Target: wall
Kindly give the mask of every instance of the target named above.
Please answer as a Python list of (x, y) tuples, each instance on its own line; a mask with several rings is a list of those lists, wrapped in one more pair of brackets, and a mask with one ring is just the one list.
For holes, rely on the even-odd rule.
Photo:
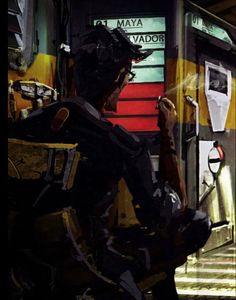
[[(24, 73), (16, 71), (17, 70), (8, 69), (8, 81), (23, 80), (34, 80), (47, 85), (51, 87), (55, 87), (56, 56), (56, 12), (54, 7), (51, 1), (42, 0), (35, 3), (35, 27), (32, 31), (34, 35), (34, 50), (33, 56), (34, 58), (31, 64), (29, 65)], [(17, 118), (21, 109), (31, 107), (31, 102), (27, 100), (22, 99), (20, 93), (14, 92), (16, 114)]]

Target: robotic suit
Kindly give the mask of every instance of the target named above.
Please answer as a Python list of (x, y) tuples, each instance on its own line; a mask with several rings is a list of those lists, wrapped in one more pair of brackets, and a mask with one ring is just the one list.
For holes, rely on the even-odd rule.
[[(144, 55), (139, 51), (140, 47), (129, 42), (121, 29), (111, 31), (103, 26), (98, 26), (82, 39), (82, 46), (77, 59), (77, 87), (80, 92), (78, 97), (69, 98), (33, 112), (29, 117), (16, 125), (12, 136), (24, 140), (36, 142), (77, 144), (76, 148), (80, 155), (73, 186), (69, 189), (61, 189), (61, 183), (57, 180), (41, 180), (40, 189), (44, 190), (34, 206), (33, 211), (25, 209), (25, 218), (21, 218), (16, 229), (14, 249), (28, 248), (33, 255), (34, 259), (25, 258), (43, 270), (48, 270), (45, 264), (50, 266), (50, 271), (55, 270), (53, 289), (49, 289), (57, 299), (69, 299), (87, 288), (91, 289), (95, 299), (145, 299), (138, 282), (146, 276), (164, 271), (165, 277), (152, 289), (159, 299), (178, 299), (174, 282), (174, 268), (185, 261), (187, 256), (204, 245), (210, 234), (210, 223), (208, 217), (203, 213), (183, 208), (179, 196), (161, 174), (153, 174), (147, 141), (141, 140), (135, 135), (127, 131), (121, 126), (113, 125), (103, 117), (98, 100), (101, 95), (100, 90), (107, 86), (112, 85), (119, 69), (124, 66), (128, 59)], [(35, 241), (34, 232), (22, 238), (22, 233), (30, 216), (32, 223), (35, 217), (59, 211), (66, 207), (73, 207), (77, 215), (88, 255), (92, 261), (82, 265), (83, 259), (78, 257), (78, 253), (82, 255), (77, 247), (71, 248), (66, 237), (62, 244), (57, 246), (55, 253), (47, 248), (41, 249)], [(123, 177), (132, 195), (132, 201), (139, 223), (127, 229), (109, 227), (109, 211), (118, 192), (118, 183)], [(36, 299), (42, 289), (45, 293), (45, 285), (36, 273), (33, 277), (36, 281), (32, 285), (36, 287), (34, 294), (30, 299)], [(81, 279), (92, 264), (98, 272), (93, 272), (91, 279), (81, 283)], [(90, 72), (94, 65), (91, 61), (94, 57), (94, 50), (98, 66), (95, 72)], [(79, 264), (78, 272), (72, 271), (75, 264)], [(44, 262), (36, 264), (39, 257)], [(31, 185), (32, 194), (35, 192)], [(86, 84), (86, 80), (92, 84)], [(164, 147), (169, 143), (163, 143)]]

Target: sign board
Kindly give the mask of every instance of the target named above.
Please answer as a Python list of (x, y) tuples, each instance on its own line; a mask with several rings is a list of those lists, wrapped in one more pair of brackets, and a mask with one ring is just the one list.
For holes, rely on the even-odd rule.
[(200, 17), (200, 16), (190, 12), (188, 12), (186, 16), (190, 18), (190, 25), (194, 28), (205, 33), (223, 41), (232, 45), (234, 43), (233, 42), (225, 29), (213, 24), (206, 20)]
[(118, 124), (123, 126), (128, 130), (132, 132), (153, 132), (159, 130), (158, 123), (158, 112), (156, 108), (156, 98), (164, 94), (165, 64), (166, 28), (166, 21), (165, 17), (159, 17), (155, 16), (151, 17), (133, 16), (127, 17), (129, 16), (122, 17), (118, 16), (114, 17), (90, 17), (92, 26), (100, 23), (112, 29), (119, 27), (125, 31), (132, 43), (142, 46), (142, 50), (152, 49), (153, 53), (145, 59), (137, 63), (133, 62), (132, 70), (135, 74), (134, 79), (124, 88), (119, 97), (117, 112), (112, 114), (107, 115), (108, 119), (114, 124)]
[(133, 43), (142, 45), (142, 48), (145, 49), (149, 48), (153, 49), (158, 48), (164, 48), (165, 46), (165, 34), (163, 33), (148, 33), (146, 34), (142, 33), (140, 34), (128, 34), (128, 35), (130, 39)]
[(133, 68), (133, 70), (135, 74), (134, 80), (132, 82), (140, 83), (145, 82), (164, 82), (164, 68), (162, 67), (151, 67), (149, 68)]
[(91, 21), (95, 25), (100, 23), (109, 27), (112, 28), (120, 27), (125, 30), (131, 41), (135, 44), (141, 45), (143, 50), (148, 49), (152, 49), (153, 51), (152, 55), (151, 55), (143, 61), (133, 65), (133, 71), (136, 75), (131, 83), (143, 83), (164, 82), (164, 72), (165, 56), (164, 52), (165, 46), (165, 32), (166, 30), (165, 17), (127, 17), (123, 18), (97, 18)]
[(94, 25), (101, 23), (111, 28), (121, 27), (129, 33), (133, 33), (158, 32), (166, 32), (165, 17), (129, 17), (127, 18), (108, 18), (94, 19), (93, 22)]

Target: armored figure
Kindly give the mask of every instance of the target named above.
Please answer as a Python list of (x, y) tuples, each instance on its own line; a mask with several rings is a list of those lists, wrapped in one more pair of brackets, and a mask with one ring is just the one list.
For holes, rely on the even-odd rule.
[[(187, 198), (178, 167), (172, 130), (176, 120), (176, 112), (173, 104), (167, 97), (159, 101), (161, 138), (161, 163), (159, 172), (153, 172), (147, 141), (128, 131), (120, 125), (112, 125), (103, 115), (104, 110), (115, 111), (119, 94), (128, 82), (131, 74), (132, 61), (138, 62), (151, 55), (152, 51), (142, 51), (141, 46), (133, 44), (122, 29), (118, 28), (112, 30), (100, 24), (89, 29), (80, 39), (80, 44), (76, 58), (75, 77), (77, 96), (53, 103), (30, 114), (28, 118), (17, 123), (9, 137), (22, 141), (33, 149), (38, 145), (46, 149), (47, 157), (46, 169), (36, 178), (19, 178), (9, 177), (10, 191), (19, 191), (17, 195), (11, 194), (11, 210), (19, 212), (12, 226), (10, 243), (13, 260), (10, 271), (12, 280), (21, 288), (21, 296), (24, 300), (31, 299), (86, 299), (85, 294), (93, 299), (144, 299), (144, 291), (151, 288), (158, 299), (178, 299), (174, 282), (174, 269), (184, 263), (188, 255), (195, 252), (206, 243), (211, 231), (210, 219), (202, 212), (187, 208)], [(115, 217), (111, 218), (115, 200), (119, 192), (119, 183), (123, 179), (132, 196), (132, 207), (138, 222), (129, 227), (121, 228), (115, 226)], [(145, 286), (144, 280), (156, 274), (160, 274), (153, 283)], [(18, 194), (26, 189), (24, 202), (17, 200)], [(62, 164), (57, 166), (61, 158)]]

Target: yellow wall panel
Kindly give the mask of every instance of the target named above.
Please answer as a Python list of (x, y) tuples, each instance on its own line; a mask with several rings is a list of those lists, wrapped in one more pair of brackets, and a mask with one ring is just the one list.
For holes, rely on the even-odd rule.
[[(176, 105), (180, 123), (194, 123), (193, 110), (190, 105), (185, 102), (184, 97), (186, 95), (190, 95), (194, 100), (198, 102), (199, 107), (200, 126), (211, 126), (210, 118), (208, 110), (207, 100), (205, 94), (205, 86), (204, 82), (205, 78), (205, 68), (202, 64), (199, 68), (194, 62), (180, 59), (168, 59), (166, 64), (167, 68), (166, 81), (166, 94)], [(226, 122), (225, 129), (236, 129), (236, 115), (235, 111), (236, 107), (236, 79), (234, 76), (232, 79), (232, 93), (230, 105)]]
[(56, 61), (56, 57), (51, 55), (40, 53), (36, 56), (36, 57), (34, 61), (31, 65), (27, 70), (25, 75), (24, 76), (20, 76), (17, 72), (13, 70), (9, 70), (8, 73), (8, 79), (11, 80), (28, 80), (34, 78), (36, 78), (38, 82), (40, 82), (50, 86), (53, 87), (55, 74)]
[[(56, 57), (51, 55), (40, 53), (36, 56), (36, 57), (34, 61), (31, 65), (27, 70), (25, 75), (23, 76), (19, 75), (18, 71), (10, 70), (8, 72), (8, 80), (14, 80), (12, 81), (19, 80), (34, 80), (47, 85), (51, 87), (54, 87), (55, 76), (56, 64)], [(14, 94), (15, 101), (16, 111), (17, 118), (18, 117), (20, 109), (31, 107), (31, 102), (27, 100), (22, 99), (20, 94), (16, 92)]]

